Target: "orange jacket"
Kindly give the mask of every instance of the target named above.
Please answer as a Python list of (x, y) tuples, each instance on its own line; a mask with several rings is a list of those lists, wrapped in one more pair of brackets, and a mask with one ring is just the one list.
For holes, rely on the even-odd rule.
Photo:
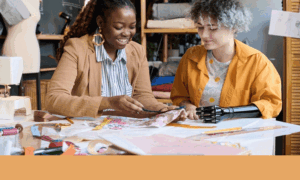
[[(231, 107), (248, 105), (252, 103), (256, 105), (262, 114), (262, 118), (266, 119), (276, 117), (280, 112), (282, 108), (281, 91), (281, 80), (277, 71), (273, 65), (264, 54), (257, 50), (248, 46), (237, 40), (235, 40), (236, 53), (229, 66), (225, 81), (222, 89), (219, 107)], [(198, 107), (204, 89), (209, 79), (209, 77), (205, 62), (207, 53), (207, 51), (201, 44), (188, 49), (182, 58), (178, 67), (171, 93), (171, 98), (174, 105), (179, 105), (184, 100), (188, 100)]]

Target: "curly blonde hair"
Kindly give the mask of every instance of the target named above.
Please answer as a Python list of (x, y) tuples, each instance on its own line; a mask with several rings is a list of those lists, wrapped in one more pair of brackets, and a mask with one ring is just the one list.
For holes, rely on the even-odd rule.
[(80, 37), (87, 34), (91, 35), (94, 34), (98, 26), (96, 20), (97, 16), (101, 16), (105, 22), (107, 18), (114, 10), (128, 6), (136, 12), (135, 6), (133, 4), (130, 0), (90, 0), (85, 7), (83, 7), (81, 11), (77, 17), (74, 23), (71, 27), (69, 32), (64, 37), (62, 41), (60, 41), (60, 46), (57, 50), (56, 55), (56, 59), (59, 63), (59, 61), (63, 53), (64, 46), (68, 39), (74, 37)]

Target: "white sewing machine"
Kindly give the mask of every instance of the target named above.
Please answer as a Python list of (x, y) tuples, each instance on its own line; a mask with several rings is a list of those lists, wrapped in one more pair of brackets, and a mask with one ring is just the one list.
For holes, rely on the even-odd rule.
[(23, 61), (22, 57), (10, 57), (0, 56), (0, 85), (5, 85), (4, 96), (0, 97), (0, 120), (5, 119), (12, 120), (14, 117), (15, 110), (23, 108), (25, 108), (26, 112), (26, 115), (30, 115), (32, 110), (31, 105), (30, 98), (25, 96), (10, 96), (10, 95), (7, 91), (10, 87), (7, 85), (19, 85), (22, 76), (23, 68)]

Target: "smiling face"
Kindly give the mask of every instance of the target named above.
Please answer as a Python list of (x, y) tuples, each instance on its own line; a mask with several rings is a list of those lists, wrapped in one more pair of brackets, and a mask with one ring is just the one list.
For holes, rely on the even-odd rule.
[(210, 50), (216, 50), (225, 47), (234, 41), (234, 31), (227, 28), (223, 26), (221, 26), (219, 30), (218, 26), (217, 21), (213, 19), (212, 18), (209, 24), (209, 19), (206, 17), (202, 19), (200, 18), (196, 25), (197, 25), (198, 33), (205, 48), (205, 49)]
[(125, 48), (126, 44), (128, 44), (131, 38), (135, 35), (136, 31), (136, 17), (135, 12), (132, 8), (119, 8), (110, 13), (105, 22), (99, 15), (97, 18), (97, 22), (98, 26), (102, 29), (102, 34), (105, 40), (104, 46), (107, 52), (116, 52), (116, 50)]

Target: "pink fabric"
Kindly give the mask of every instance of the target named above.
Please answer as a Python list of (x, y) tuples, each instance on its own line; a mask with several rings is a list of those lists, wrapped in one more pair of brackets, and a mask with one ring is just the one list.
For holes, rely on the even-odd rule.
[(245, 150), (233, 147), (225, 146), (217, 144), (213, 144), (209, 142), (205, 141), (195, 141), (183, 138), (180, 138), (161, 134), (157, 134), (157, 135), (137, 137), (127, 137), (126, 140), (128, 140), (147, 154), (152, 155), (235, 155), (244, 154)]

